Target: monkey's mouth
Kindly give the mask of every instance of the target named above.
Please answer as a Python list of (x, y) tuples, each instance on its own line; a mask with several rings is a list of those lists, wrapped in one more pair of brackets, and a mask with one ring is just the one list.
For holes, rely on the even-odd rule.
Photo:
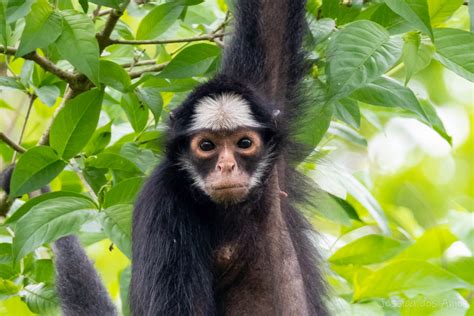
[(245, 189), (248, 187), (245, 185), (220, 185), (218, 186), (213, 186), (211, 189), (215, 191), (230, 190), (234, 190)]

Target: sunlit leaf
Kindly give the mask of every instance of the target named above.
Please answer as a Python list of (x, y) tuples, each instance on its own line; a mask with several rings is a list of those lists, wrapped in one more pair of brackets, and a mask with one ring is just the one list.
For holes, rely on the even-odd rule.
[(174, 79), (187, 78), (204, 74), (220, 54), (220, 50), (217, 46), (203, 43), (204, 44), (196, 44), (185, 48), (175, 57), (171, 61), (159, 75), (161, 77)]
[(363, 265), (381, 262), (386, 260), (394, 256), (408, 246), (408, 243), (384, 236), (371, 234), (373, 235), (367, 235), (352, 242), (338, 249), (329, 259), (330, 262), (336, 264), (350, 264)]
[(23, 31), (19, 47), (16, 53), (16, 56), (22, 56), (36, 49), (36, 48), (45, 47), (54, 42), (59, 37), (62, 32), (62, 28), (63, 20), (60, 14), (54, 11), (52, 7), (47, 0), (39, 0), (33, 4), (31, 12), (25, 19), (25, 27)]
[(98, 89), (93, 89), (83, 93), (71, 100), (67, 101), (66, 105), (57, 115), (52, 125), (50, 135), (50, 144), (64, 159), (68, 159), (74, 156), (87, 144), (95, 129), (98, 123), (103, 96), (103, 91)]
[(428, 0), (430, 18), (432, 26), (435, 26), (443, 22), (447, 19), (463, 4), (463, 0)]
[(177, 19), (181, 14), (183, 10), (183, 7), (172, 2), (160, 5), (152, 9), (141, 21), (138, 27), (137, 34), (137, 39), (152, 39), (156, 38), (167, 30)]
[(412, 113), (415, 114), (418, 119), (430, 126), (449, 142), (451, 141), (450, 137), (447, 134), (442, 122), (439, 118), (434, 110), (429, 108), (430, 104), (422, 104), (416, 97), (413, 91), (399, 83), (395, 80), (384, 76), (353, 92), (350, 97), (366, 103), (379, 106), (392, 107), (399, 107)]
[(353, 299), (357, 301), (368, 298), (380, 298), (403, 294), (410, 297), (418, 294), (431, 295), (440, 293), (454, 289), (469, 288), (466, 282), (445, 270), (428, 262), (420, 260), (396, 260), (375, 271), (369, 276), (362, 279), (361, 283), (356, 285)]
[(16, 262), (27, 254), (43, 244), (56, 240), (61, 237), (75, 233), (80, 229), (81, 225), (88, 221), (96, 212), (96, 205), (89, 200), (75, 197), (60, 197), (44, 201), (36, 205), (16, 223), (15, 236), (13, 240), (13, 252)]
[(405, 86), (413, 75), (423, 69), (427, 67), (431, 61), (435, 50), (433, 45), (423, 43), (420, 34), (415, 32), (410, 32), (404, 35), (404, 39), (403, 54), (402, 56), (406, 71), (405, 80)]
[(133, 128), (137, 132), (141, 132), (145, 127), (148, 121), (148, 113), (149, 115), (148, 107), (141, 103), (137, 96), (133, 92), (126, 94), (122, 94), (121, 106), (125, 112), (129, 121)]
[(437, 258), (442, 256), (444, 252), (451, 244), (457, 240), (457, 239), (451, 232), (448, 228), (444, 227), (436, 227), (428, 230), (419, 238), (417, 239), (415, 243), (406, 249), (397, 256), (397, 259), (414, 259), (427, 260), (433, 258)]
[(471, 53), (474, 51), (474, 33), (464, 31), (457, 29), (443, 28), (443, 29), (434, 29), (435, 43), (437, 53), (435, 56), (444, 66), (470, 81), (474, 83), (474, 54)]
[(329, 96), (330, 100), (336, 100), (347, 96), (354, 90), (375, 80), (388, 70), (399, 58), (401, 51), (400, 46), (395, 41), (391, 39), (388, 33), (384, 28), (377, 24), (369, 21), (356, 21), (346, 26), (343, 30), (336, 34), (334, 39), (329, 44), (327, 54), (329, 58), (329, 63), (326, 69), (327, 78), (329, 86)]
[(107, 208), (117, 204), (134, 204), (136, 196), (138, 192), (142, 186), (145, 178), (143, 177), (137, 177), (133, 178), (127, 179), (119, 183), (113, 187), (110, 191), (106, 193), (104, 202), (103, 207)]
[(110, 207), (104, 210), (101, 214), (101, 219), (103, 227), (106, 233), (113, 243), (126, 255), (131, 259), (131, 230), (132, 212), (133, 206), (130, 204), (119, 204)]
[(54, 288), (46, 285), (42, 283), (38, 284), (30, 284), (22, 289), (21, 295), (31, 311), (37, 314), (51, 314), (55, 312), (57, 313), (59, 309), (59, 301), (56, 295)]
[(96, 159), (91, 159), (93, 160), (88, 161), (88, 165), (97, 168), (108, 168), (108, 169), (124, 171), (126, 172), (141, 173), (140, 169), (132, 162), (124, 157), (118, 154), (106, 152), (102, 152), (104, 153), (99, 154)]
[(431, 37), (433, 37), (428, 6), (427, 0), (384, 0), (387, 5), (395, 12), (401, 16), (415, 27)]
[(71, 10), (64, 11), (61, 11), (64, 21), (61, 34), (56, 41), (56, 47), (60, 55), (71, 63), (75, 67), (89, 78), (94, 84), (99, 85), (99, 47), (95, 35), (94, 25), (89, 17), (83, 13)]
[(41, 188), (46, 185), (58, 175), (62, 171), (66, 164), (56, 153), (51, 147), (42, 146), (32, 148), (22, 155), (14, 170), (11, 181), (11, 196), (19, 196)]
[(100, 82), (119, 91), (123, 92), (127, 92), (128, 89), (131, 84), (130, 78), (124, 68), (117, 64), (111, 61), (105, 60), (100, 60), (100, 74), (99, 78)]
[(5, 222), (7, 224), (13, 224), (16, 222), (27, 213), (36, 205), (44, 201), (57, 198), (58, 197), (69, 197), (82, 198), (91, 201), (87, 196), (78, 193), (61, 191), (55, 192), (50, 192), (42, 194), (36, 197), (29, 200), (25, 203), (9, 217), (7, 219)]

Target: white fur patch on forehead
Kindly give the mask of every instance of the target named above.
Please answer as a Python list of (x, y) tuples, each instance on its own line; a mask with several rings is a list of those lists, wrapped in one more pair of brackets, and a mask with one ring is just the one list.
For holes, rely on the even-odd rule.
[(254, 118), (250, 109), (250, 106), (247, 101), (237, 94), (229, 93), (225, 93), (215, 96), (202, 98), (196, 106), (189, 131), (194, 131), (203, 129), (207, 129), (215, 131), (222, 130), (232, 130), (241, 127), (262, 127)]

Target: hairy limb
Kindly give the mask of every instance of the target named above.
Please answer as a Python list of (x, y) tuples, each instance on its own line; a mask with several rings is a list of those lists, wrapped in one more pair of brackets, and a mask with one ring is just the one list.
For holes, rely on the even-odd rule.
[(63, 313), (66, 316), (89, 315), (95, 315), (110, 316), (117, 315), (115, 308), (109, 297), (108, 293), (96, 272), (91, 262), (87, 257), (77, 238), (73, 236), (67, 236), (57, 240), (54, 244), (53, 249), (56, 256), (55, 260), (56, 272), (56, 285), (60, 299)]
[(153, 174), (148, 182), (144, 187), (138, 199), (134, 213), (132, 234), (133, 244), (131, 295), (131, 307), (134, 315), (209, 315), (215, 314), (215, 306), (212, 286), (213, 282), (213, 275), (211, 271), (211, 252), (209, 242), (209, 229), (200, 222), (196, 215), (197, 210), (189, 196), (188, 186), (184, 186), (181, 180), (181, 187), (176, 183), (172, 183), (179, 177), (179, 173), (166, 163)]

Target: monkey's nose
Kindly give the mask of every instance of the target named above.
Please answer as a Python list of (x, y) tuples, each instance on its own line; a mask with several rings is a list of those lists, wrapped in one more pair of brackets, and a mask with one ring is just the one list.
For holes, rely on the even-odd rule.
[(231, 161), (220, 161), (217, 166), (218, 170), (222, 173), (228, 173), (232, 172), (235, 168), (235, 162)]

